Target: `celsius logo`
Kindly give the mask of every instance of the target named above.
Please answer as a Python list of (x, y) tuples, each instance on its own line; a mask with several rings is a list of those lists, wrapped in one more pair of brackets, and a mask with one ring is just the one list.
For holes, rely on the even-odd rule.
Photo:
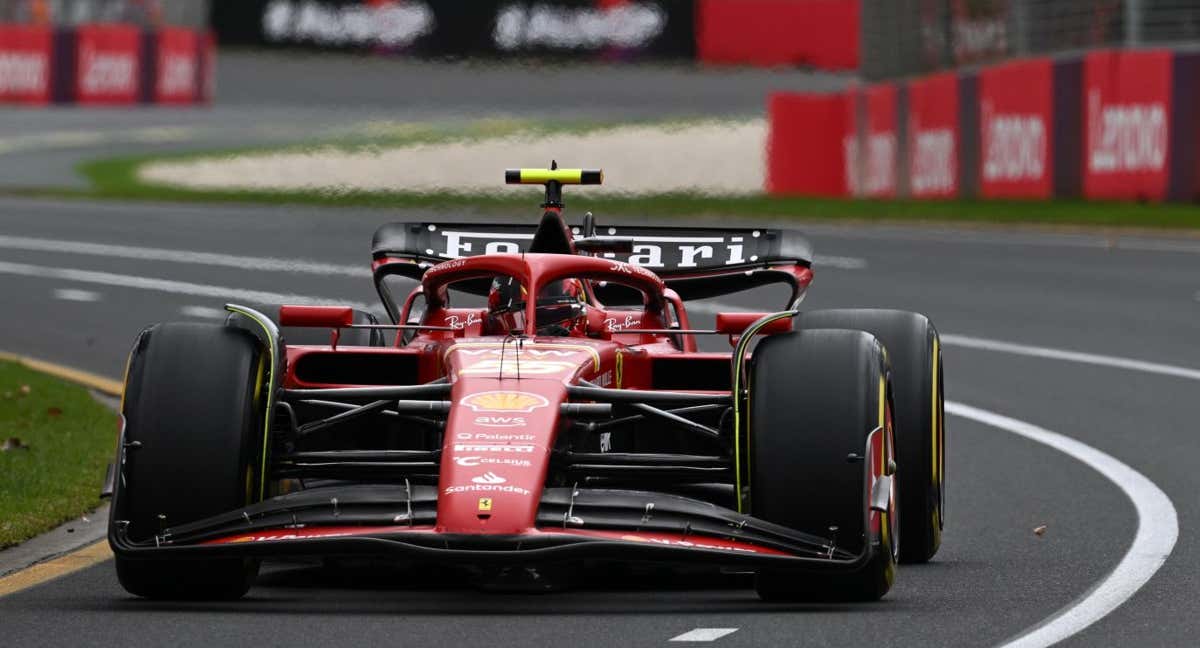
[(506, 479), (492, 472), (488, 472), (484, 474), (473, 478), (471, 481), (477, 484), (501, 484), (506, 483)]
[(466, 467), (477, 467), (483, 465), (502, 465), (518, 467), (531, 467), (532, 463), (529, 460), (521, 459), (499, 458), (491, 457), (469, 456), (454, 457), (455, 464)]

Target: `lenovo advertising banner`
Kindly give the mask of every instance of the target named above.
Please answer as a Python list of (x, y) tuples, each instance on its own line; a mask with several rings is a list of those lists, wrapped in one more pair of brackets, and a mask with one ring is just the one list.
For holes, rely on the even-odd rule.
[(75, 101), (80, 104), (103, 105), (135, 104), (140, 98), (142, 59), (142, 32), (137, 26), (112, 24), (83, 25), (76, 29), (75, 55)]
[(52, 97), (53, 33), (49, 28), (18, 25), (0, 25), (0, 103), (41, 104), (49, 103)]
[(879, 84), (868, 87), (864, 92), (866, 105), (865, 110), (865, 156), (861, 181), (861, 195), (872, 198), (891, 198), (897, 196), (898, 144), (897, 121), (898, 97), (897, 86), (893, 84)]
[(1051, 198), (1054, 189), (1053, 180), (1053, 63), (1046, 58), (1013, 62), (982, 70), (978, 75), (980, 162), (980, 195), (985, 198)]
[(1169, 183), (1172, 134), (1172, 77), (1173, 53), (1165, 50), (1152, 51), (1105, 51), (1088, 53), (1084, 63), (1084, 105), (1085, 120), (1083, 192), (1088, 199), (1118, 199), (1161, 200), (1166, 197)]
[(850, 114), (847, 96), (842, 94), (774, 93), (768, 99), (769, 132), (767, 142), (767, 192), (774, 195), (793, 195), (831, 197), (847, 196), (847, 156), (850, 150), (845, 147), (844, 139)]
[(163, 28), (157, 34), (157, 51), (155, 59), (154, 90), (154, 100), (159, 103), (168, 104), (191, 104), (201, 100), (203, 78), (205, 69), (205, 64), (203, 48), (207, 45), (205, 34), (186, 29), (174, 28)]
[(959, 167), (960, 131), (959, 79), (956, 73), (946, 73), (912, 81), (908, 87), (908, 123), (909, 193), (913, 198), (953, 198), (959, 195)]
[(698, 0), (695, 35), (699, 60), (706, 63), (769, 66), (799, 65), (834, 70), (855, 70), (859, 64), (860, 0)]

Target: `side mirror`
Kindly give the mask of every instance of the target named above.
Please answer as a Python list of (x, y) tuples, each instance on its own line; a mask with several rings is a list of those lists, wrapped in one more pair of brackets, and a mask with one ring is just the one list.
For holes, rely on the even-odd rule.
[(333, 328), (334, 329), (348, 327), (354, 323), (354, 311), (352, 307), (332, 306), (284, 305), (280, 307), (279, 320), (280, 326)]
[[(718, 333), (733, 336), (741, 335), (748, 327), (761, 318), (771, 314), (762, 312), (740, 312), (736, 313), (717, 313), (716, 318), (716, 324), (715, 328)], [(770, 335), (791, 332), (793, 328), (793, 317), (783, 317), (768, 324), (758, 331), (762, 335)]]

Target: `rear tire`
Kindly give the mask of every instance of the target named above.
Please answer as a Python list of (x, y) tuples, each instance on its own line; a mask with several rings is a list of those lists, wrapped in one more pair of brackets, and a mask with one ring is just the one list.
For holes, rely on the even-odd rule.
[(837, 547), (858, 553), (870, 547), (873, 553), (867, 564), (855, 572), (803, 572), (775, 569), (758, 571), (755, 587), (763, 600), (812, 601), (874, 601), (884, 596), (893, 584), (896, 560), (895, 501), (880, 518), (879, 532), (864, 527), (869, 486), (877, 464), (869, 465), (864, 456), (873, 430), (884, 428), (883, 453), (889, 457), (887, 363), (881, 343), (865, 332), (844, 330), (802, 330), (793, 334), (772, 336), (760, 342), (753, 355), (750, 368), (748, 437), (751, 513), (758, 518), (826, 538), (836, 536)]
[[(133, 541), (152, 540), (162, 527), (176, 526), (246, 506), (260, 499), (263, 450), (263, 386), (266, 359), (257, 340), (245, 331), (216, 324), (168, 323), (152, 327), (143, 333), (130, 359), (123, 411), (126, 420), (124, 442), (141, 444), (124, 452), (123, 480), (119, 480), (112, 520), (128, 520), (127, 535)], [(132, 594), (153, 599), (229, 599), (243, 596), (256, 578), (258, 562), (240, 559), (169, 560), (141, 560), (116, 556), (116, 570), (122, 586)]]
[(940, 354), (940, 343), (936, 329), (926, 316), (906, 311), (874, 309), (843, 309), (802, 312), (797, 321), (797, 328), (835, 328), (861, 330), (873, 335), (886, 346), (894, 384), (898, 470), (897, 474), (901, 516), (901, 563), (923, 563), (931, 559), (938, 551), (944, 526), (945, 474), (945, 444), (943, 370)]

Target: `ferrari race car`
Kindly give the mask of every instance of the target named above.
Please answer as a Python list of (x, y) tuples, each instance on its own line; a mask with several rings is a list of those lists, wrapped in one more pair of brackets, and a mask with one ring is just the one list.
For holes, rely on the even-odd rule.
[[(755, 574), (755, 589), (766, 600), (876, 600), (890, 590), (897, 562), (927, 562), (939, 548), (943, 526), (945, 458), (941, 365), (937, 331), (924, 315), (890, 310), (797, 310), (813, 278), (811, 246), (793, 231), (596, 225), (590, 213), (573, 227), (562, 216), (563, 185), (601, 183), (601, 171), (554, 169), (507, 171), (507, 182), (545, 185), (544, 212), (538, 225), (399, 223), (381, 226), (373, 241), (373, 275), (389, 324), (347, 306), (282, 305), (276, 318), (232, 303), (224, 323), (164, 323), (142, 330), (128, 359), (119, 446), (106, 491), (112, 498), (109, 536), (120, 583), (132, 594), (153, 598), (237, 598), (250, 588), (262, 559), (296, 556), (451, 565), (493, 584), (549, 589), (572, 566), (618, 563), (694, 564)], [(785, 311), (717, 313), (712, 329), (692, 328), (687, 302), (780, 283), (789, 291)], [(705, 335), (731, 346), (717, 353), (697, 349)]]

